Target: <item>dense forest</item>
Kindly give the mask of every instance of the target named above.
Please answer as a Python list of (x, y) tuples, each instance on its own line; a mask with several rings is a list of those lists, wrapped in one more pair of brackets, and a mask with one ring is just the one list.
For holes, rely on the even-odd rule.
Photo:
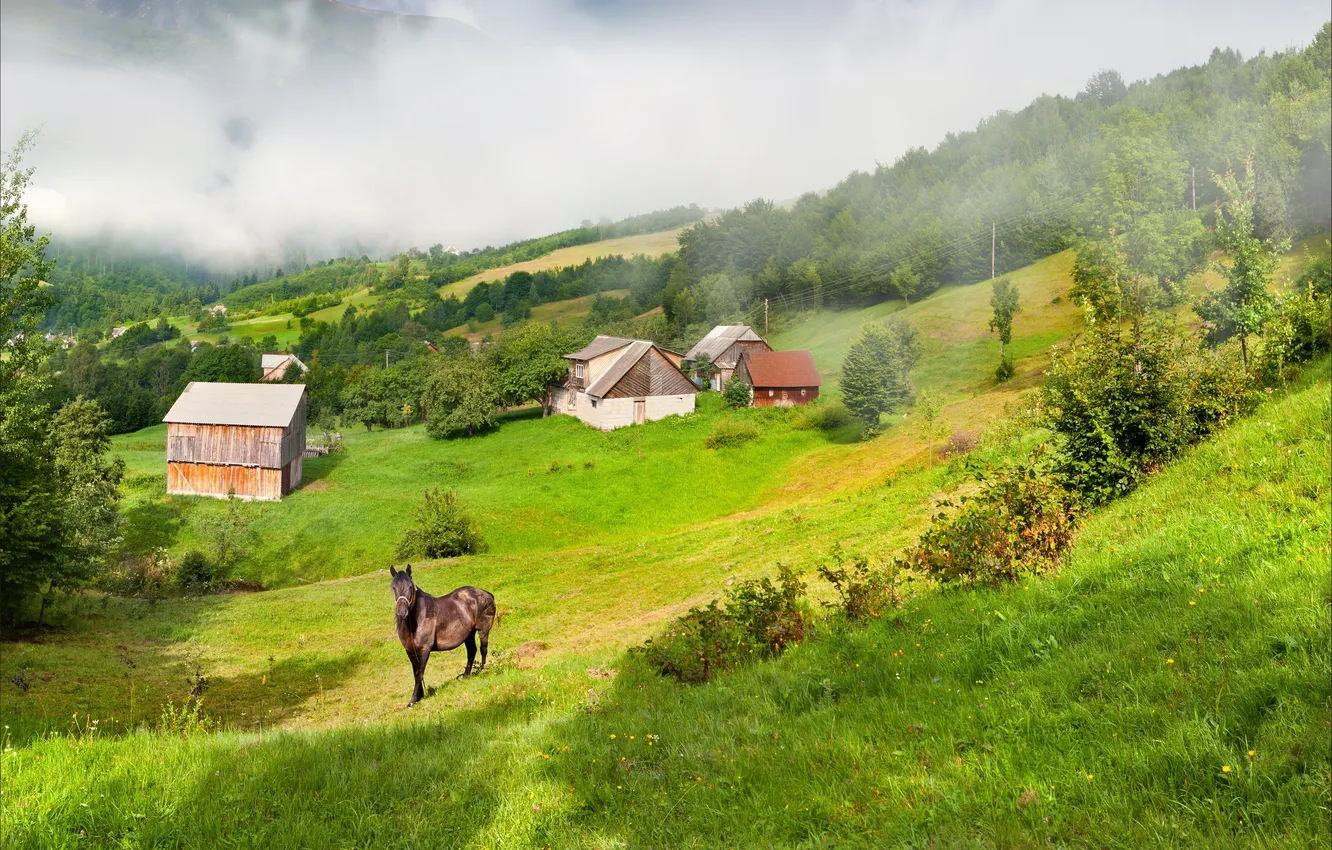
[[(667, 314), (684, 326), (713, 298), (743, 309), (766, 296), (783, 309), (923, 295), (944, 284), (973, 281), (991, 276), (991, 238), (997, 275), (1086, 240), (1124, 229), (1125, 221), (1101, 217), (1108, 192), (1134, 196), (1142, 214), (1161, 217), (1169, 230), (1191, 217), (1209, 227), (1219, 191), (1211, 175), (1253, 156), (1259, 197), (1255, 217), (1260, 235), (1303, 235), (1325, 229), (1331, 219), (1329, 29), (1326, 25), (1307, 49), (1244, 59), (1233, 50), (1215, 50), (1207, 63), (1128, 85), (1114, 70), (1100, 73), (1075, 97), (1043, 96), (1019, 112), (997, 112), (971, 132), (949, 134), (935, 150), (912, 149), (891, 165), (853, 174), (825, 194), (804, 194), (789, 210), (760, 199), (686, 230), (679, 243), (690, 277), (676, 279), (664, 298)], [(1160, 274), (1176, 278), (1197, 259), (1194, 250)]]

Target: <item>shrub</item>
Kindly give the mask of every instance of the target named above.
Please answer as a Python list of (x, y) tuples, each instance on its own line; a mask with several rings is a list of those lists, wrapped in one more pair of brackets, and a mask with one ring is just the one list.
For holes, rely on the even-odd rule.
[(1247, 375), (1231, 353), (1203, 351), (1196, 342), (1182, 341), (1165, 321), (1155, 321), (1132, 333), (1105, 327), (1094, 330), (1084, 344), (1054, 357), (1049, 379), (1043, 389), (1045, 421), (1059, 436), (1059, 472), (1066, 484), (1091, 504), (1107, 501), (1133, 489), (1140, 479), (1224, 423), (1252, 409), (1257, 397)]
[(1001, 361), (999, 365), (996, 369), (995, 375), (997, 382), (1002, 383), (1011, 379), (1015, 373), (1015, 369), (1010, 358), (1004, 357)]
[(829, 402), (816, 402), (801, 409), (792, 422), (794, 428), (803, 430), (815, 429), (827, 432), (837, 430), (858, 422), (856, 416), (839, 400)]
[(725, 418), (717, 421), (706, 438), (705, 443), (708, 448), (713, 449), (738, 446), (758, 438), (760, 433), (753, 424), (732, 418)]
[(422, 501), (415, 510), (417, 526), (406, 531), (397, 549), (397, 557), (401, 559), (419, 556), (434, 558), (449, 557), (483, 551), (484, 542), (478, 523), (466, 510), (456, 490), (435, 488), (424, 492)]
[(650, 666), (661, 674), (689, 683), (706, 682), (719, 672), (737, 667), (756, 657), (773, 657), (803, 637), (807, 628), (807, 619), (802, 606), (806, 588), (791, 568), (779, 564), (777, 583), (765, 578), (742, 581), (726, 593), (724, 608), (715, 600), (705, 607), (692, 609), (658, 638), (650, 640), (634, 651), (644, 656)]
[(97, 587), (113, 595), (151, 599), (159, 598), (178, 584), (177, 573), (178, 565), (171, 560), (165, 549), (159, 548), (143, 555), (123, 555), (94, 583)]
[(1033, 462), (1023, 466), (996, 469), (982, 479), (978, 493), (962, 497), (956, 505), (946, 500), (941, 507), (957, 509), (938, 513), (918, 543), (897, 561), (900, 567), (919, 570), (947, 581), (996, 583), (1056, 569), (1073, 538), (1076, 518), (1072, 496), (1043, 464)]
[(978, 433), (973, 431), (956, 430), (951, 435), (943, 450), (944, 457), (953, 458), (968, 454), (976, 449), (980, 443), (980, 437)]
[(1267, 326), (1257, 364), (1258, 373), (1265, 384), (1273, 385), (1289, 379), (1293, 368), (1332, 348), (1332, 298), (1327, 291), (1321, 291), (1315, 282), (1310, 281), (1299, 291), (1280, 300), (1274, 318)]
[(752, 392), (750, 387), (744, 382), (733, 377), (725, 386), (721, 394), (724, 404), (731, 408), (749, 407), (752, 399)]
[(181, 557), (176, 566), (176, 584), (183, 592), (202, 593), (213, 588), (220, 578), (214, 561), (198, 550), (189, 550)]
[(913, 572), (894, 565), (890, 570), (872, 566), (864, 556), (849, 557), (838, 542), (830, 553), (831, 564), (820, 565), (818, 574), (831, 584), (838, 595), (837, 602), (824, 604), (840, 610), (854, 623), (881, 616), (885, 610), (899, 608), (910, 593), (905, 586), (917, 578)]

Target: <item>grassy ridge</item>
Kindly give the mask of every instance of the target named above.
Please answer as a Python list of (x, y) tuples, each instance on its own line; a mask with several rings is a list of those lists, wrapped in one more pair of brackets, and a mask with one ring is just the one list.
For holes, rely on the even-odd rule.
[(445, 286), (440, 289), (441, 298), (455, 295), (461, 299), (478, 283), (500, 280), (518, 271), (535, 272), (580, 265), (589, 260), (618, 255), (629, 257), (640, 254), (649, 257), (655, 257), (676, 251), (678, 247), (678, 237), (684, 228), (677, 228), (671, 230), (614, 238), (587, 244), (558, 249), (539, 258), (485, 270), (465, 279)]
[[(506, 643), (542, 633), (536, 622), (553, 623), (570, 646), (537, 669), (508, 668), (470, 682), (447, 684), (407, 719), (365, 727), (259, 733), (255, 728), (184, 739), (143, 732), (119, 739), (51, 737), (5, 754), (5, 832), (14, 846), (65, 846), (81, 832), (100, 843), (271, 846), (722, 846), (1219, 846), (1327, 846), (1329, 727), (1332, 718), (1327, 587), (1330, 494), (1328, 364), (1324, 359), (1304, 386), (1190, 453), (1131, 496), (1090, 518), (1062, 574), (1003, 589), (944, 592), (919, 597), (895, 617), (852, 631), (835, 621), (783, 658), (701, 687), (680, 688), (619, 656), (614, 636), (589, 651), (583, 606), (558, 604), (565, 564), (523, 563), (545, 594), (540, 613), (501, 621)], [(387, 590), (377, 580), (374, 601), (361, 602), (360, 580), (211, 603), (172, 603), (174, 611), (123, 619), (123, 630), (143, 630), (136, 653), (177, 640), (230, 641), (222, 682), (253, 689), (249, 711), (304, 704), (315, 722), (364, 720), (363, 705), (342, 695), (398, 651), (385, 624), (359, 647), (354, 636), (317, 667), (259, 660), (274, 646), (319, 653), (326, 632), (313, 632), (335, 598), (340, 620), (358, 621), (363, 606), (387, 609)], [(899, 511), (949, 479), (938, 468), (813, 509), (797, 520), (790, 509), (644, 542), (647, 554), (588, 553), (582, 565), (638, 602), (637, 581), (714, 589), (723, 571), (690, 572), (696, 553), (757, 550), (768, 563), (797, 539), (816, 552), (832, 537), (865, 549), (867, 526), (893, 537)], [(424, 571), (428, 588), (453, 566)], [(530, 576), (510, 574), (510, 599)], [(599, 595), (602, 581), (582, 581), (583, 593)], [(265, 692), (266, 665), (281, 685)]]

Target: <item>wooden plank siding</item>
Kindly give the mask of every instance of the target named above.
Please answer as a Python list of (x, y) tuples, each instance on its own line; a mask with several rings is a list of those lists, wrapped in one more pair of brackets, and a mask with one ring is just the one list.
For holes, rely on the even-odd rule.
[(606, 398), (643, 398), (648, 396), (669, 395), (676, 395), (696, 392), (696, 387), (682, 375), (674, 364), (657, 350), (653, 348), (646, 353), (616, 384), (607, 394)]
[(285, 427), (168, 423), (167, 448), (167, 492), (171, 494), (225, 497), (233, 493), (238, 498), (258, 500), (278, 500), (300, 484), (303, 472), (303, 455), (306, 439), (305, 402), (302, 398), (289, 425)]

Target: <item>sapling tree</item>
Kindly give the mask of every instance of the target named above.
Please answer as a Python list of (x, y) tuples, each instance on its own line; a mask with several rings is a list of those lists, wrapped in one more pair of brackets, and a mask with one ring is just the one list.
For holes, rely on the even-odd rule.
[(1217, 209), (1216, 226), (1217, 240), (1228, 261), (1215, 264), (1214, 268), (1226, 279), (1226, 286), (1219, 292), (1210, 292), (1196, 303), (1195, 310), (1206, 324), (1208, 343), (1216, 344), (1233, 337), (1239, 338), (1245, 369), (1249, 361), (1248, 337), (1260, 335), (1273, 312), (1275, 301), (1269, 286), (1282, 253), (1289, 249), (1289, 241), (1260, 240), (1254, 233), (1254, 208), (1258, 197), (1253, 171), (1252, 154), (1246, 161), (1244, 177), (1239, 177), (1229, 167), (1223, 175), (1214, 175), (1214, 181), (1224, 196)]
[(1006, 380), (1012, 376), (1013, 370), (1007, 354), (1007, 345), (1011, 343), (1013, 318), (1021, 310), (1017, 286), (1007, 276), (993, 281), (991, 302), (993, 313), (988, 325), (990, 330), (998, 333), (1001, 346), (1001, 362), (996, 374), (1000, 381)]

